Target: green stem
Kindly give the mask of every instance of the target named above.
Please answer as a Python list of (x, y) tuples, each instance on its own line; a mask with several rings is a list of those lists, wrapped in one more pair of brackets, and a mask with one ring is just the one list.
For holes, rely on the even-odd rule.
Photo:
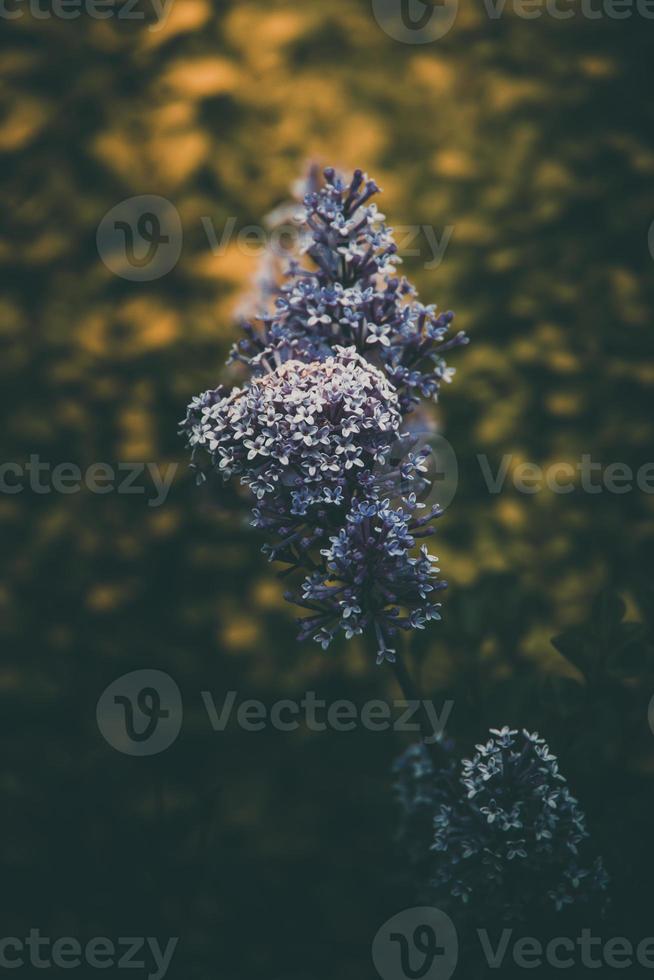
[[(391, 664), (395, 677), (406, 701), (416, 703), (421, 740), (428, 751), (432, 762), (436, 769), (441, 769), (447, 762), (446, 754), (440, 744), (434, 740), (435, 733), (423, 700), (400, 652), (396, 652), (395, 659)], [(366, 636), (370, 648), (376, 656), (378, 646), (374, 631), (370, 630)]]
[(445, 760), (443, 750), (435, 739), (436, 734), (433, 729), (432, 724), (416, 685), (400, 653), (396, 653), (395, 660), (391, 665), (398, 683), (406, 701), (417, 703), (418, 722), (420, 727), (421, 739), (428, 751), (435, 767), (440, 769)]

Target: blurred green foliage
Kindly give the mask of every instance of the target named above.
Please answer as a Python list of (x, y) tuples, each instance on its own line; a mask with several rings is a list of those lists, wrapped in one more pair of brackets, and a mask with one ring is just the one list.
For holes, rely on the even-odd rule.
[[(218, 235), (231, 215), (242, 226), (259, 223), (311, 160), (367, 169), (381, 183), (389, 223), (455, 227), (441, 266), (426, 270), (427, 250), (405, 264), (425, 300), (455, 310), (474, 343), (456, 358), (457, 376), (437, 413), (460, 462), (459, 492), (442, 521), (438, 549), (450, 588), (443, 625), (419, 636), (414, 649), (425, 691), (455, 700), (452, 729), (467, 747), (498, 722), (543, 728), (587, 811), (617, 884), (619, 921), (641, 922), (628, 901), (654, 865), (647, 821), (654, 750), (646, 709), (654, 689), (651, 644), (654, 497), (641, 492), (520, 495), (510, 484), (493, 496), (483, 482), (477, 454), (486, 454), (494, 472), (504, 453), (542, 465), (581, 458), (639, 466), (652, 460), (654, 262), (647, 235), (654, 217), (651, 30), (639, 20), (488, 19), (482, 5), (463, 0), (454, 30), (433, 45), (402, 45), (385, 36), (364, 1), (173, 0), (166, 22), (21, 17), (3, 22), (0, 139), (3, 197), (0, 317), (4, 460), (61, 462), (186, 461), (175, 427), (191, 394), (217, 383), (234, 330), (234, 309), (246, 294), (257, 262), (232, 243), (224, 254), (212, 254), (201, 219), (209, 215)], [(292, 615), (246, 524), (197, 490), (182, 464), (165, 507), (148, 508), (147, 496), (0, 494), (3, 718), (6, 726), (2, 840), (8, 935), (40, 925), (52, 935), (181, 935), (175, 975), (190, 980), (216, 975), (296, 980), (369, 975), (369, 941), (384, 918), (411, 902), (393, 883), (388, 765), (402, 740), (389, 734), (211, 733), (199, 698), (202, 689), (271, 701), (315, 690), (325, 698), (395, 696), (391, 678), (352, 643), (327, 654), (295, 642)], [(100, 739), (93, 716), (100, 692), (117, 675), (146, 665), (170, 671), (183, 689), (186, 713), (182, 737), (166, 754), (148, 761), (121, 757)], [(94, 244), (98, 222), (115, 203), (137, 194), (162, 194), (178, 208), (184, 229), (182, 258), (171, 274), (148, 284), (121, 280), (102, 264)]]

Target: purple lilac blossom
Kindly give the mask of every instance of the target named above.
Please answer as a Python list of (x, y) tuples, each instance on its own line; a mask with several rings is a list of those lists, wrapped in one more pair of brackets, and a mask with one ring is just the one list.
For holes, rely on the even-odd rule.
[(310, 612), (300, 622), (300, 639), (312, 638), (326, 648), (338, 632), (348, 638), (365, 632), (375, 639), (378, 663), (395, 660), (393, 638), (398, 630), (422, 629), (441, 614), (433, 596), (447, 585), (438, 578), (437, 560), (419, 541), (435, 532), (431, 522), (442, 513), (438, 506), (427, 508), (416, 497), (429, 483), (424, 475), (429, 448), (410, 452), (410, 430), (402, 423), (422, 397), (436, 397), (441, 381), (449, 381), (453, 372), (443, 360), (444, 351), (468, 342), (462, 333), (447, 339), (452, 313), (436, 315), (435, 308), (421, 306), (407, 280), (396, 277), (397, 250), (388, 227), (370, 199), (379, 189), (358, 170), (347, 186), (328, 168), (322, 189), (313, 180), (305, 197), (303, 238), (313, 270), (293, 259), (272, 311), (263, 314), (257, 325), (245, 324), (245, 337), (235, 346), (230, 360), (247, 365), (250, 381), (230, 392), (221, 386), (192, 400), (182, 426), (200, 482), (211, 471), (240, 479), (256, 497), (252, 524), (270, 537), (263, 549), (270, 559), (287, 564), (283, 574), (303, 574), (300, 586), (287, 592), (287, 598)]
[(436, 397), (442, 382), (449, 382), (455, 371), (445, 363), (443, 354), (469, 341), (463, 331), (449, 337), (452, 312), (436, 313), (436, 306), (420, 304), (413, 286), (395, 270), (401, 260), (391, 233), (372, 198), (380, 189), (358, 169), (347, 186), (331, 168), (325, 171), (326, 186), (306, 195), (301, 217), (310, 239), (306, 252), (316, 265), (313, 271), (291, 262), (287, 281), (281, 288), (275, 310), (254, 323), (244, 324), (245, 337), (234, 346), (232, 360), (245, 363), (255, 374), (290, 357), (311, 360), (326, 357), (335, 346), (351, 346), (385, 371), (398, 392), (402, 414), (412, 410), (422, 398)]
[(187, 423), (190, 446), (208, 452), (215, 468), (227, 478), (238, 474), (259, 500), (282, 491), (291, 500), (290, 513), (303, 514), (311, 503), (330, 502), (335, 491), (343, 494), (348, 483), (356, 482), (359, 469), (368, 472), (377, 464), (382, 465), (398, 435), (401, 421), (396, 393), (383, 374), (350, 349), (336, 348), (335, 355), (318, 362), (288, 361), (275, 370), (254, 379), (249, 385), (216, 398), (216, 392), (205, 393), (197, 404), (192, 404)]

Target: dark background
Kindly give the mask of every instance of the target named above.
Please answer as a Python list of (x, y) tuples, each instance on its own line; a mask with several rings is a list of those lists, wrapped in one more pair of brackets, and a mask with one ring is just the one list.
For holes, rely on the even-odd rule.
[[(452, 359), (459, 371), (437, 414), (459, 460), (459, 491), (441, 522), (437, 551), (450, 586), (443, 620), (414, 643), (423, 688), (437, 703), (454, 698), (451, 731), (465, 752), (494, 725), (526, 726), (547, 736), (581, 804), (614, 881), (612, 918), (599, 932), (640, 938), (653, 933), (651, 816), (654, 743), (647, 716), (654, 685), (652, 638), (654, 497), (641, 492), (520, 495), (509, 480), (501, 494), (489, 495), (475, 455), (484, 453), (495, 472), (504, 453), (545, 466), (591, 454), (593, 461), (638, 467), (654, 459), (653, 259), (647, 237), (654, 218), (653, 23), (640, 17), (556, 20), (486, 17), (482, 3), (464, 0), (451, 33), (427, 46), (397, 43), (378, 26), (368, 3), (345, 0), (298, 2), (175, 0), (163, 29), (146, 20), (0, 18), (2, 199), (0, 331), (3, 461), (93, 462), (181, 464), (165, 506), (149, 508), (146, 495), (1, 493), (2, 773), (3, 935), (92, 936), (180, 936), (170, 976), (180, 980), (360, 980), (373, 976), (369, 943), (384, 919), (414, 902), (399, 878), (389, 764), (408, 738), (394, 733), (212, 732), (199, 692), (273, 701), (314, 691), (325, 699), (397, 697), (392, 676), (353, 642), (329, 650), (296, 642), (291, 610), (244, 521), (195, 488), (176, 429), (189, 397), (217, 382), (257, 260), (232, 243), (221, 256), (210, 250), (200, 219), (209, 215), (218, 235), (231, 215), (242, 229), (282, 203), (310, 160), (366, 169), (381, 183), (389, 224), (455, 228), (443, 262), (432, 271), (424, 236), (405, 266), (426, 301), (455, 309), (473, 344)], [(186, 709), (181, 736), (165, 753), (144, 759), (120, 754), (100, 736), (95, 718), (97, 700), (110, 681), (140, 667), (166, 670), (179, 684)], [(130, 282), (111, 273), (98, 256), (95, 235), (103, 214), (127, 197), (160, 194), (177, 207), (185, 230), (181, 259), (170, 273), (152, 282)], [(576, 627), (557, 651), (550, 639)]]

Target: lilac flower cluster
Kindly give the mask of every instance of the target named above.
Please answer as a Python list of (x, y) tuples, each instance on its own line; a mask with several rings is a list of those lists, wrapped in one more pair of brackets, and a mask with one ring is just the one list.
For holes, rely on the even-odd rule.
[(336, 355), (317, 362), (287, 361), (275, 370), (215, 400), (203, 398), (191, 405), (188, 422), (189, 444), (209, 452), (217, 469), (227, 478), (239, 474), (260, 501), (268, 495), (278, 496), (282, 486), (292, 514), (304, 515), (313, 503), (340, 503), (346, 483), (356, 481), (359, 470), (367, 472), (376, 464), (383, 465), (399, 432), (400, 419), (395, 392), (381, 372), (367, 364), (353, 349), (336, 348)]
[(401, 412), (406, 415), (421, 399), (436, 396), (443, 381), (450, 382), (453, 372), (443, 359), (446, 352), (468, 342), (464, 332), (448, 337), (453, 314), (448, 312), (437, 314), (435, 307), (421, 305), (410, 282), (396, 274), (396, 266), (401, 262), (391, 231), (371, 199), (380, 189), (358, 169), (346, 186), (331, 168), (325, 171), (326, 186), (307, 194), (302, 219), (311, 233), (307, 253), (317, 266), (312, 272), (293, 262), (287, 281), (281, 288), (274, 311), (262, 317), (257, 324), (245, 324), (245, 337), (234, 346), (231, 359), (245, 363), (254, 374), (291, 357), (306, 360), (325, 358), (335, 346), (351, 347), (385, 371), (398, 393)]
[(452, 373), (442, 358), (444, 351), (467, 341), (462, 334), (449, 341), (445, 339), (452, 314), (436, 316), (434, 308), (419, 305), (409, 284), (395, 275), (396, 246), (375, 205), (368, 202), (378, 188), (358, 170), (347, 187), (331, 169), (325, 172), (325, 185), (306, 194), (304, 217), (313, 269), (291, 260), (286, 282), (280, 286), (273, 312), (263, 314), (259, 325), (245, 324), (245, 338), (237, 344), (230, 359), (245, 364), (251, 376), (247, 384), (230, 392), (220, 387), (193, 399), (182, 426), (201, 480), (212, 470), (228, 479), (236, 475), (254, 494), (253, 524), (270, 536), (263, 552), (288, 566), (284, 573), (303, 573), (303, 582), (286, 597), (310, 612), (300, 623), (300, 639), (311, 637), (326, 648), (339, 631), (348, 638), (365, 633), (375, 638), (378, 663), (396, 657), (392, 639), (398, 629), (420, 629), (440, 616), (433, 595), (446, 585), (438, 578), (437, 560), (418, 541), (434, 532), (430, 524), (440, 513), (438, 506), (427, 509), (416, 500), (425, 480), (427, 448), (411, 453), (404, 441), (412, 437), (401, 429), (404, 418), (422, 396), (433, 396)]
[[(309, 575), (303, 584), (301, 597), (288, 596), (314, 613), (302, 621), (300, 639), (313, 635), (326, 649), (339, 627), (344, 630), (347, 638), (363, 633), (366, 628), (373, 627), (377, 646), (377, 662), (394, 661), (395, 649), (388, 645), (388, 639), (398, 629), (423, 629), (427, 621), (440, 619), (440, 604), (431, 601), (433, 593), (445, 587), (445, 583), (436, 579), (436, 560), (423, 545), (415, 558), (410, 552), (430, 516), (414, 519), (410, 510), (394, 509), (388, 500), (355, 501), (342, 529), (330, 539), (330, 546), (321, 550), (326, 566), (326, 576), (322, 569)], [(402, 607), (410, 610), (405, 616), (399, 612)]]
[(596, 902), (601, 906), (608, 879), (600, 857), (589, 864), (580, 856), (588, 835), (583, 814), (545, 741), (537, 735), (505, 728), (490, 731), (491, 737), (470, 760), (463, 760), (456, 780), (452, 768), (437, 773), (423, 746), (408, 751), (396, 766), (398, 795), (402, 807), (404, 831), (422, 827), (419, 848), (424, 848), (425, 814), (432, 813), (430, 880), (432, 895), (440, 901), (451, 900), (472, 910), (499, 910), (507, 920), (550, 906), (559, 911), (566, 906)]

